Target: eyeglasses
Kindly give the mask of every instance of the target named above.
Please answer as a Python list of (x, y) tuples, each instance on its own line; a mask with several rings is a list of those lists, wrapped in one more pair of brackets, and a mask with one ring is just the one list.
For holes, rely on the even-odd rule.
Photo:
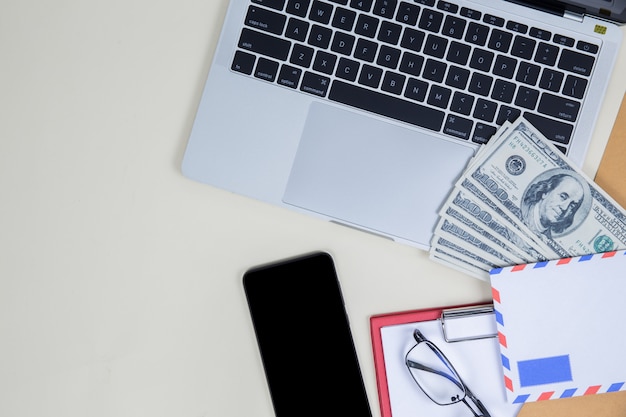
[(405, 363), (413, 378), (422, 391), (435, 403), (442, 406), (463, 402), (472, 412), (475, 417), (492, 417), (479, 399), (475, 397), (462, 380), (450, 362), (435, 344), (425, 338), (419, 330), (415, 329), (413, 335), (417, 343), (407, 353), (405, 357)]

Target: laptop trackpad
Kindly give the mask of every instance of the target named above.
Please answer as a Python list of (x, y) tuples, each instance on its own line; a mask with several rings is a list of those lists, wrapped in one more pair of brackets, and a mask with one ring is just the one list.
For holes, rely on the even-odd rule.
[(415, 131), (321, 103), (313, 103), (310, 109), (283, 199), (287, 203), (375, 231), (428, 246), (438, 218), (438, 210), (451, 191), (454, 184), (474, 153), (474, 149), (430, 136), (426, 133)]

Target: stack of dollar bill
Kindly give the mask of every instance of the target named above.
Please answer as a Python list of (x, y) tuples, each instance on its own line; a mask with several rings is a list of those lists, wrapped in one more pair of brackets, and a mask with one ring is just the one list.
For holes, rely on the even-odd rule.
[(487, 280), (492, 269), (513, 265), (546, 261), (622, 249), (626, 249), (626, 216), (623, 208), (573, 164), (525, 119), (521, 118), (515, 122), (503, 125), (492, 139), (478, 151), (456, 184), (440, 212), (440, 218), (431, 243), (430, 258), (475, 277)]

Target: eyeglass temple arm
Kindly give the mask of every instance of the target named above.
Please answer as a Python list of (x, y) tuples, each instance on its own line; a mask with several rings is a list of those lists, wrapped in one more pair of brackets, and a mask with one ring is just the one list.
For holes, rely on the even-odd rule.
[(453, 376), (445, 372), (434, 369), (413, 361), (406, 359), (406, 363), (409, 367), (420, 370), (432, 373), (443, 377), (454, 383), (457, 387), (463, 390), (465, 386)]

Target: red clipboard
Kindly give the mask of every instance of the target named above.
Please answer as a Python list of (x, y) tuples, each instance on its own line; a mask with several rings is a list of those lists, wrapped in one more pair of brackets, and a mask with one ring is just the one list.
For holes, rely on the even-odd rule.
[[(493, 348), (487, 358), (493, 362), (494, 368), (500, 368), (495, 326), (493, 334), (472, 336), (468, 335), (452, 336), (446, 333), (446, 321), (450, 324), (454, 318), (460, 317), (468, 312), (493, 313), (493, 304), (478, 303), (399, 312), (376, 315), (370, 317), (370, 327), (380, 409), (381, 417), (403, 417), (392, 415), (392, 400), (390, 396), (389, 381), (389, 368), (386, 363), (383, 336), (383, 329), (387, 327), (416, 324), (430, 322), (437, 322), (441, 329), (442, 336), (435, 340), (437, 345), (448, 344), (453, 345), (456, 350), (463, 349), (464, 343), (473, 340), (489, 338), (493, 338)], [(519, 410), (520, 405), (511, 405), (506, 403), (506, 397), (502, 378), (492, 378), (491, 383), (496, 390), (501, 390), (501, 404), (497, 404), (502, 415), (515, 416)], [(453, 415), (452, 410), (441, 407), (442, 415)], [(397, 372), (398, 365), (393, 363), (392, 372)], [(456, 325), (447, 327), (450, 329), (460, 327)], [(424, 402), (431, 402), (428, 398), (424, 396)], [(467, 412), (470, 416), (469, 410), (463, 410), (459, 413)], [(414, 387), (417, 393), (420, 388)], [(492, 343), (488, 341), (479, 343)]]

